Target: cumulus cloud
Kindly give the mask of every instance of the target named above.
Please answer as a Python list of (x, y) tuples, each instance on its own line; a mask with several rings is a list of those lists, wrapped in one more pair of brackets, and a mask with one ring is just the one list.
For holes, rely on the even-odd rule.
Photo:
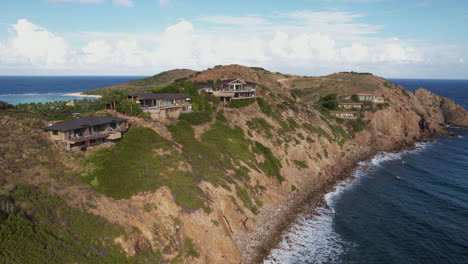
[(159, 0), (159, 4), (162, 6), (166, 6), (170, 4), (170, 0)]
[[(273, 70), (304, 74), (325, 74), (337, 71), (358, 69), (379, 74), (379, 70), (386, 72), (395, 65), (427, 65), (441, 58), (452, 58), (454, 64), (464, 65), (459, 52), (453, 47), (439, 47), (435, 53), (432, 47), (421, 48), (410, 42), (396, 38), (382, 39), (375, 36), (371, 37), (354, 29), (361, 27), (352, 23), (361, 15), (339, 13), (325, 20), (320, 13), (313, 19), (303, 19), (312, 13), (295, 13), (293, 19), (280, 24), (273, 24), (265, 19), (266, 22), (248, 27), (223, 26), (216, 22), (212, 23), (213, 28), (207, 27), (205, 19), (203, 27), (185, 20), (167, 27), (163, 32), (139, 36), (126, 33), (93, 33), (79, 34), (85, 44), (79, 47), (68, 45), (65, 38), (23, 19), (11, 26), (12, 38), (0, 43), (0, 70), (8, 68), (53, 69), (63, 72), (78, 74), (90, 73), (95, 74), (149, 74), (173, 68), (188, 68), (201, 69), (220, 64), (240, 64), (265, 67)], [(309, 25), (318, 21), (334, 21), (342, 26), (332, 31)], [(298, 25), (298, 20), (307, 22)], [(450, 50), (451, 56), (446, 55)]]
[(125, 7), (134, 7), (134, 4), (132, 0), (113, 0), (114, 5)]
[(27, 61), (33, 65), (54, 66), (64, 64), (66, 60), (68, 50), (68, 46), (63, 38), (52, 33), (43, 28), (37, 26), (24, 19), (20, 19), (16, 24), (12, 25), (12, 27), (16, 33), (16, 35), (8, 44), (10, 46), (2, 49), (7, 49), (11, 51), (9, 57), (18, 57), (23, 61)]

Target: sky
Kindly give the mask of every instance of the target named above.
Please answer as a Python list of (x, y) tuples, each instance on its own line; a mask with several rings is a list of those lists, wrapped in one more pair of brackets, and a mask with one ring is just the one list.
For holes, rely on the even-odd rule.
[(182, 68), (201, 70), (218, 65), (238, 64), (298, 75), (319, 76), (342, 71), (370, 72), (383, 77), (394, 78), (468, 79), (468, 1), (454, 0), (262, 0), (235, 1), (203, 0), (17, 0), (0, 2), (0, 75), (130, 75), (148, 76), (167, 70)]

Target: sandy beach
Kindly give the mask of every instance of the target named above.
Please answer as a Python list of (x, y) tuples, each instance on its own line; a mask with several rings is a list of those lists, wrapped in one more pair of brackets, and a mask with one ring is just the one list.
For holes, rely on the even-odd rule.
[(99, 95), (91, 95), (83, 94), (82, 92), (78, 92), (76, 93), (69, 93), (61, 95), (63, 96), (69, 96), (78, 97), (95, 98), (100, 98), (103, 96)]

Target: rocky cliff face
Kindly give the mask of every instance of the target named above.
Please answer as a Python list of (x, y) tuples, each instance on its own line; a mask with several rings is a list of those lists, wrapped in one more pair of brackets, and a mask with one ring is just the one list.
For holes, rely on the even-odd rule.
[[(356, 163), (381, 150), (391, 151), (409, 147), (418, 140), (439, 135), (449, 135), (440, 125), (468, 126), (468, 113), (452, 101), (421, 89), (413, 94), (378, 77), (372, 76), (361, 77), (351, 74), (343, 74), (313, 78), (285, 75), (264, 70), (233, 65), (224, 67), (216, 67), (194, 75), (191, 80), (200, 81), (240, 78), (260, 84), (258, 92), (263, 101), (240, 108), (217, 107), (216, 112), (222, 111), (227, 126), (241, 128), (247, 140), (257, 142), (270, 149), (281, 165), (280, 173), (284, 181), (265, 175), (264, 171), (252, 168), (240, 161), (237, 166), (247, 168), (248, 180), (239, 180), (231, 170), (226, 172), (233, 179), (224, 188), (207, 180), (198, 183), (205, 196), (211, 210), (187, 210), (177, 204), (170, 189), (165, 187), (137, 194), (129, 199), (116, 200), (97, 193), (85, 185), (68, 186), (49, 190), (69, 198), (70, 204), (79, 207), (88, 204), (86, 210), (121, 226), (127, 231), (127, 235), (115, 239), (129, 256), (149, 249), (154, 252), (159, 251), (165, 260), (171, 260), (177, 263), (258, 263), (278, 239), (279, 235), (306, 203), (319, 203), (322, 195), (339, 180), (350, 175)], [(385, 103), (363, 112), (362, 121), (335, 120), (313, 105), (320, 96), (333, 92), (341, 96), (362, 92), (375, 93), (385, 98)], [(164, 124), (131, 118), (131, 125), (149, 127), (168, 140), (174, 140)], [(216, 121), (214, 117), (210, 123), (194, 127), (195, 137), (200, 141), (204, 132), (208, 132)], [(191, 240), (198, 254), (189, 254), (187, 239)], [(262, 163), (265, 157), (255, 153), (257, 162)], [(52, 179), (46, 185), (57, 185)]]

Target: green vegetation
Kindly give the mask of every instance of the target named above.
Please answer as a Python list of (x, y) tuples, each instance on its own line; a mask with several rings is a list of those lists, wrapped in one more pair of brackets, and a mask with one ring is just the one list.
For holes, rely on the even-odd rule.
[(291, 185), (291, 192), (298, 192), (299, 190), (295, 185)]
[[(123, 230), (120, 226), (109, 223), (102, 218), (69, 206), (59, 197), (45, 194), (33, 187), (21, 185), (10, 193), (9, 198), (3, 198), (2, 215), (0, 219), (0, 258), (3, 263), (138, 263), (160, 263), (160, 254), (149, 253), (144, 256), (137, 255), (128, 260), (121, 247), (114, 242), (115, 238), (124, 234)], [(11, 206), (4, 206), (7, 201)], [(151, 261), (144, 261), (146, 259)]]
[(364, 72), (356, 72), (352, 71), (346, 72), (346, 71), (344, 72), (339, 72), (342, 73), (350, 74), (359, 75), (373, 75), (372, 73)]
[[(198, 188), (196, 180), (192, 177), (188, 171), (180, 170), (178, 166), (184, 164), (180, 156), (174, 148), (172, 144), (148, 128), (138, 127), (130, 129), (122, 140), (116, 146), (106, 149), (102, 149), (91, 155), (85, 160), (82, 175), (83, 181), (90, 184), (98, 191), (116, 199), (129, 198), (138, 192), (152, 190), (164, 185), (169, 187), (174, 195), (178, 204), (188, 208), (203, 208), (207, 209), (203, 201), (205, 197), (204, 193)], [(158, 155), (158, 151), (165, 153)]]
[(249, 129), (254, 130), (258, 132), (263, 132), (270, 138), (273, 136), (272, 131), (275, 128), (270, 123), (263, 118), (253, 118), (249, 121), (247, 121), (247, 126), (248, 124)]
[(303, 89), (299, 89), (295, 88), (290, 91), (291, 96), (296, 99), (301, 98), (307, 95), (307, 94)]
[(217, 121), (223, 122), (227, 122), (227, 120), (225, 116), (224, 116), (222, 111), (218, 111), (216, 117)]
[(231, 100), (228, 104), (228, 107), (233, 108), (239, 108), (247, 106), (252, 104), (257, 100), (254, 98), (250, 98), (252, 99), (235, 100)]
[(359, 132), (364, 130), (366, 128), (370, 121), (365, 121), (360, 117), (355, 120), (349, 120), (348, 123), (347, 123), (350, 128), (352, 128), (353, 133)]
[(105, 105), (108, 109), (116, 110), (127, 115), (136, 116), (144, 116), (142, 110), (141, 105), (137, 103), (132, 100), (127, 98), (126, 94), (118, 90), (116, 90), (111, 92), (104, 95), (100, 100), (101, 103)]
[(308, 168), (308, 166), (305, 162), (298, 160), (293, 160), (293, 163), (299, 168)]
[(360, 102), (359, 96), (355, 94), (354, 93), (351, 97), (351, 100), (354, 102)]
[(388, 81), (384, 81), (384, 86), (388, 88), (392, 88), (396, 87), (396, 85)]
[(1, 112), (18, 118), (33, 117), (49, 120), (67, 120), (72, 119), (76, 116), (88, 116), (93, 114), (98, 111), (104, 109), (104, 106), (98, 103), (94, 100), (74, 100), (74, 106), (66, 106), (67, 102), (63, 101), (52, 102), (46, 103), (36, 103), (20, 104), (11, 109), (6, 110)]
[(281, 175), (280, 171), (282, 167), (281, 162), (273, 155), (272, 150), (258, 142), (255, 142), (255, 148), (256, 146), (255, 152), (261, 154), (263, 154), (266, 160), (263, 162), (259, 164), (261, 169), (269, 176), (275, 177), (281, 182), (286, 181), (286, 179), (282, 176)]
[(253, 214), (257, 215), (259, 212), (257, 207), (252, 201), (246, 189), (236, 186), (236, 191), (237, 195), (241, 200), (246, 208), (248, 208)]
[(336, 110), (338, 107), (339, 103), (337, 100), (337, 94), (335, 93), (331, 93), (333, 94), (329, 94), (323, 97), (318, 101), (318, 105), (324, 108), (326, 108), (332, 110)]
[(257, 98), (257, 102), (262, 112), (267, 115), (273, 117), (277, 118), (279, 117), (279, 113), (274, 109), (263, 99), (259, 97)]

